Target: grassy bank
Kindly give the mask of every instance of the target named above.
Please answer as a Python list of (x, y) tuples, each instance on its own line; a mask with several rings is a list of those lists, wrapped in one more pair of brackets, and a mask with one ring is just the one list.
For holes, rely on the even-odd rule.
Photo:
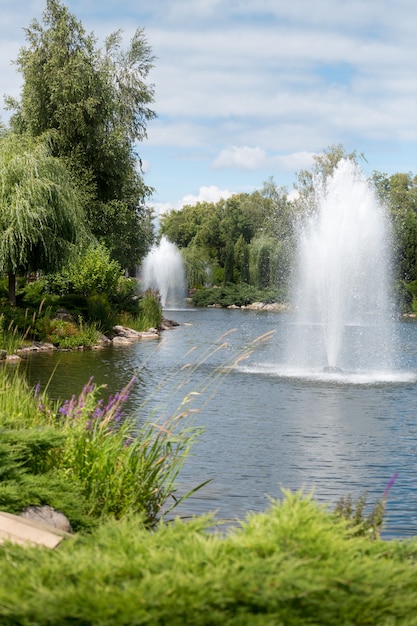
[(29, 506), (47, 504), (63, 512), (75, 530), (85, 531), (108, 519), (118, 519), (131, 514), (140, 514), (145, 527), (152, 527), (175, 505), (179, 497), (175, 492), (176, 478), (199, 431), (190, 422), (187, 410), (181, 406), (176, 414), (159, 420), (157, 416), (149, 418), (126, 414), (125, 407), (131, 388), (137, 382), (133, 378), (124, 389), (110, 397), (90, 379), (78, 395), (60, 403), (51, 403), (46, 394), (37, 389), (31, 390), (18, 372), (3, 366), (0, 370), (0, 510), (17, 514)]

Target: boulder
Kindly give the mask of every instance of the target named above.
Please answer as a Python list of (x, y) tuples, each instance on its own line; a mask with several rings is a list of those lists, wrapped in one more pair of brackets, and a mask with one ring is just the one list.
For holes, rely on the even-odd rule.
[(54, 509), (48, 505), (44, 505), (40, 506), (30, 506), (21, 513), (21, 517), (38, 521), (68, 533), (72, 532), (71, 524), (66, 516), (61, 512)]

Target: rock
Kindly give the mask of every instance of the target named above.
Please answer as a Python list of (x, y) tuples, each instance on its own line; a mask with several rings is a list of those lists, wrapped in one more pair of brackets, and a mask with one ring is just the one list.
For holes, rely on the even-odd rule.
[(276, 303), (255, 302), (248, 305), (242, 306), (241, 309), (252, 310), (267, 311), (280, 312), (289, 310), (288, 304)]
[[(160, 326), (161, 330), (169, 330), (175, 327), (179, 327), (179, 323), (173, 320), (171, 320), (164, 318)], [(156, 329), (149, 329), (149, 331), (154, 330), (157, 332)]]
[(7, 541), (25, 546), (36, 545), (53, 549), (59, 545), (64, 538), (72, 536), (70, 534), (51, 525), (37, 519), (26, 518), (5, 512), (0, 512), (0, 543)]
[(116, 337), (121, 337), (125, 338), (132, 339), (140, 338), (140, 332), (130, 328), (124, 326), (118, 325), (117, 325), (113, 327), (113, 332), (115, 333)]
[(62, 308), (61, 308), (56, 311), (55, 319), (57, 319), (63, 321), (70, 322), (74, 323), (75, 321), (73, 316), (66, 310)]
[(112, 341), (113, 344), (116, 345), (129, 345), (132, 343), (132, 339), (127, 337), (119, 336), (115, 336)]
[(107, 346), (111, 344), (111, 340), (110, 338), (103, 334), (101, 334), (98, 340), (98, 344), (97, 345), (98, 347), (102, 347)]
[(112, 340), (115, 345), (119, 344), (120, 345), (128, 343), (132, 343), (134, 341), (142, 339), (152, 339), (159, 338), (159, 333), (157, 329), (152, 328), (147, 331), (137, 331), (133, 329), (123, 326), (117, 325), (113, 327), (113, 331), (115, 335)]
[(16, 350), (16, 354), (23, 355), (33, 352), (47, 352), (56, 350), (56, 347), (51, 343), (46, 343), (48, 342), (43, 343), (35, 341), (30, 345)]
[(69, 533), (72, 532), (71, 524), (68, 519), (63, 513), (58, 511), (47, 505), (43, 505), (41, 506), (30, 506), (21, 513), (21, 517), (39, 521), (58, 529)]
[(155, 329), (149, 329), (151, 330), (141, 332), (140, 334), (140, 338), (143, 339), (155, 339), (159, 338), (159, 334), (157, 330)]

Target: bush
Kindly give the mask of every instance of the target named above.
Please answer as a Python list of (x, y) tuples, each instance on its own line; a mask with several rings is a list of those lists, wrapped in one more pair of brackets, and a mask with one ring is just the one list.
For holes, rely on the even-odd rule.
[(283, 290), (277, 289), (272, 289), (260, 290), (252, 286), (240, 283), (242, 284), (237, 285), (231, 284), (221, 288), (196, 289), (193, 293), (191, 297), (193, 305), (198, 307), (203, 306), (218, 305), (225, 307), (233, 305), (240, 306), (248, 305), (254, 302), (284, 302), (284, 294)]
[(102, 245), (96, 244), (91, 246), (69, 263), (58, 273), (46, 277), (48, 287), (51, 292), (61, 295), (74, 293), (88, 296), (99, 293), (109, 295), (116, 291), (120, 280), (124, 277), (120, 266), (116, 261), (111, 259), (109, 251)]
[(137, 310), (135, 314), (125, 313), (119, 314), (118, 319), (119, 323), (139, 331), (145, 331), (151, 328), (159, 328), (163, 320), (163, 313), (159, 293), (150, 289), (149, 289), (138, 299)]
[(251, 514), (240, 526), (224, 534), (206, 531), (214, 522), (208, 517), (160, 525), (155, 532), (147, 533), (136, 516), (106, 523), (90, 535), (66, 541), (55, 551), (28, 549), (8, 544), (0, 548), (0, 622), (6, 626), (65, 624), (106, 625), (159, 624), (205, 626), (224, 624), (236, 626), (303, 626), (307, 624), (326, 626), (349, 626), (363, 624), (371, 626), (414, 625), (417, 612), (416, 542), (372, 542), (362, 537), (354, 537), (344, 523), (300, 494), (286, 493), (283, 502), (273, 502), (266, 513)]

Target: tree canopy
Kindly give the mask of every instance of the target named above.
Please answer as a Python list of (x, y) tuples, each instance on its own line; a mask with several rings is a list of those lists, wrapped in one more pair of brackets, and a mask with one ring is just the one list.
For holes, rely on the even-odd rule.
[(9, 299), (15, 303), (15, 275), (24, 272), (57, 269), (67, 258), (72, 248), (86, 233), (83, 207), (85, 199), (62, 160), (52, 155), (50, 142), (48, 136), (35, 140), (29, 136), (13, 133), (5, 133), (0, 138), (0, 271), (9, 275)]
[(145, 37), (143, 29), (137, 29), (126, 51), (122, 49), (122, 31), (113, 32), (105, 41), (104, 49), (100, 49), (93, 34), (87, 34), (82, 25), (59, 0), (47, 0), (42, 22), (34, 19), (25, 30), (27, 45), (20, 50), (16, 63), (24, 79), (20, 100), (6, 98), (6, 104), (13, 112), (10, 123), (13, 131), (38, 136), (53, 128), (52, 153), (64, 159), (88, 195), (87, 216), (92, 232), (111, 249), (112, 255), (125, 267), (133, 267), (146, 252), (151, 242), (150, 212), (145, 203), (152, 190), (145, 185), (135, 145), (146, 136), (146, 123), (156, 115), (150, 107), (153, 100), (153, 86), (146, 83), (147, 76), (153, 65), (154, 58)]
[[(294, 204), (288, 200), (288, 193), (285, 187), (278, 187), (272, 177), (264, 185), (262, 189), (251, 194), (243, 193), (212, 203), (204, 202), (185, 206), (179, 211), (173, 211), (161, 217), (161, 232), (179, 247), (188, 249), (185, 260), (198, 265), (212, 266), (212, 282), (237, 283), (242, 282), (256, 285), (262, 288), (271, 286), (284, 285), (287, 279), (290, 251), (293, 245)], [(189, 270), (188, 275), (201, 278), (202, 272), (195, 273), (195, 267)]]

